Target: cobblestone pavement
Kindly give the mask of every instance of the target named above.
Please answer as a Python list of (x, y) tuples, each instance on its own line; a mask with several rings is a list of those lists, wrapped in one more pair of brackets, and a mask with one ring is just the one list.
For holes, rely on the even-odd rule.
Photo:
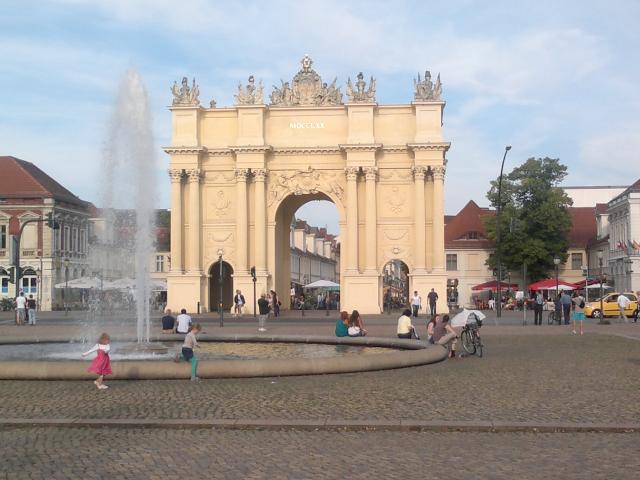
[(0, 418), (137, 418), (206, 419), (221, 418), (376, 419), (397, 420), (403, 418), (425, 420), (530, 422), (637, 423), (639, 419), (640, 391), (637, 387), (637, 374), (640, 363), (640, 342), (623, 338), (598, 335), (573, 336), (572, 335), (485, 336), (486, 354), (484, 358), (471, 357), (427, 366), (368, 373), (316, 376), (251, 379), (213, 379), (194, 384), (187, 381), (112, 381), (108, 391), (97, 391), (91, 382), (62, 382), (0, 381)]
[(111, 429), (20, 428), (0, 430), (0, 479), (140, 479), (192, 478), (267, 479), (403, 479), (426, 478), (489, 479), (636, 479), (640, 461), (636, 453), (640, 434), (423, 433), (415, 432), (343, 432)]

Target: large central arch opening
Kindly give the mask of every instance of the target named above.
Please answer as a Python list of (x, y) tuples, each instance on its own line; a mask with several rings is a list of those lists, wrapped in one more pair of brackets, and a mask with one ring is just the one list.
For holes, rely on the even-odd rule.
[(274, 286), (284, 309), (312, 309), (328, 310), (338, 308), (340, 297), (339, 287), (304, 288), (309, 284), (323, 280), (341, 285), (340, 240), (340, 213), (330, 197), (322, 193), (290, 195), (281, 202), (276, 213)]

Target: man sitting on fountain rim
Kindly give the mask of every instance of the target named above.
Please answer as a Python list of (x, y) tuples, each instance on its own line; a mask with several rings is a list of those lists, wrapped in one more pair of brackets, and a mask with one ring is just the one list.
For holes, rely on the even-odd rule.
[(162, 324), (162, 333), (174, 333), (176, 330), (176, 320), (171, 314), (171, 309), (167, 308), (164, 315), (161, 320)]
[(183, 334), (185, 335), (189, 333), (189, 327), (191, 326), (192, 322), (191, 316), (188, 315), (186, 309), (181, 309), (181, 314), (177, 316), (177, 325), (176, 332), (179, 334)]

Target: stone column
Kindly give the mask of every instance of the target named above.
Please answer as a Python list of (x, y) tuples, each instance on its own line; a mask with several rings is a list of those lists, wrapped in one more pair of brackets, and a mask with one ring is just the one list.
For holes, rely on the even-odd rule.
[(235, 169), (236, 181), (237, 208), (236, 221), (236, 233), (237, 237), (236, 260), (236, 269), (234, 273), (239, 274), (246, 274), (248, 270), (247, 266), (248, 234), (247, 203), (247, 185), (248, 169)]
[(445, 172), (445, 166), (432, 167), (433, 183), (433, 246), (433, 270), (441, 272), (445, 270), (444, 228), (444, 200), (443, 187)]
[(200, 190), (201, 170), (196, 168), (187, 170), (186, 173), (188, 177), (189, 187), (189, 254), (188, 271), (194, 273), (202, 273), (202, 268), (200, 262), (201, 254), (200, 250), (201, 226), (200, 203)]
[(181, 182), (183, 175), (182, 170), (176, 169), (168, 170), (171, 182), (171, 273), (182, 273), (183, 269), (182, 258), (182, 192)]
[(264, 274), (267, 270), (266, 245), (266, 207), (265, 184), (267, 173), (266, 169), (253, 169), (255, 184), (255, 196), (254, 200), (255, 216), (255, 261), (256, 271)]
[(377, 167), (366, 167), (364, 170), (366, 182), (366, 224), (365, 229), (367, 242), (366, 245), (366, 269), (367, 273), (377, 273), (377, 208), (376, 189)]
[(345, 171), (347, 179), (347, 210), (346, 214), (347, 220), (347, 237), (348, 247), (347, 252), (346, 273), (358, 273), (358, 212), (357, 189), (357, 179), (359, 171), (359, 167), (347, 167)]
[(415, 195), (414, 199), (415, 219), (415, 270), (420, 271), (424, 271), (426, 267), (425, 258), (426, 249), (425, 234), (426, 223), (425, 216), (425, 167), (413, 167), (414, 183), (414, 189)]

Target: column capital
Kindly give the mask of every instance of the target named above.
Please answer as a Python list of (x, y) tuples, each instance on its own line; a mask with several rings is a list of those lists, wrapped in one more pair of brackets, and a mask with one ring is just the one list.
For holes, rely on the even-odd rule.
[(363, 170), (367, 181), (374, 181), (377, 179), (378, 169), (377, 167), (364, 167)]
[(168, 169), (167, 172), (170, 178), (172, 184), (173, 183), (180, 183), (182, 179), (183, 175), (183, 171), (179, 169)]
[(235, 171), (235, 177), (237, 182), (246, 182), (249, 175), (249, 169), (243, 168), (236, 168)]
[(414, 180), (418, 181), (419, 180), (424, 180), (426, 176), (427, 171), (426, 167), (420, 166), (414, 166), (412, 167), (412, 171), (414, 178)]
[(345, 169), (345, 173), (348, 181), (353, 181), (357, 180), (357, 177), (359, 173), (360, 169), (359, 167), (346, 167)]
[(265, 181), (268, 174), (266, 169), (252, 169), (255, 181), (261, 182)]
[(188, 177), (188, 181), (191, 183), (199, 183), (202, 177), (202, 172), (200, 169), (196, 168), (194, 169), (187, 169), (185, 172)]
[(446, 169), (444, 166), (434, 166), (436, 167), (431, 167), (431, 170), (434, 180), (443, 180), (445, 175)]

